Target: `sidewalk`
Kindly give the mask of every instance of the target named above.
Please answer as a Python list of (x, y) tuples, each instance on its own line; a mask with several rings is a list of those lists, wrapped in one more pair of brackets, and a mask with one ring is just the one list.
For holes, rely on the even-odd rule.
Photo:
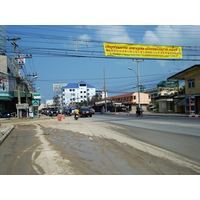
[(1, 122), (0, 131), (0, 146), (6, 138), (10, 133), (14, 127), (13, 125), (2, 125), (2, 124)]
[(36, 118), (30, 119), (26, 118), (22, 119), (24, 118), (20, 119), (16, 118), (0, 118), (0, 146), (3, 142), (13, 129), (14, 127), (14, 125), (10, 125), (6, 123), (3, 122), (8, 122), (9, 120), (9, 122), (13, 120), (13, 121), (20, 120), (30, 120), (43, 119), (47, 119), (50, 117), (43, 115), (45, 116), (41, 116), (41, 118)]

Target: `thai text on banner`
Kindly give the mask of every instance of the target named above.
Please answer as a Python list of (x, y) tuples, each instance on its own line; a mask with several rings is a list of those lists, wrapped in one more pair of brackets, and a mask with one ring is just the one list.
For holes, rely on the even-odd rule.
[(140, 45), (128, 44), (108, 43), (104, 43), (104, 51), (106, 56), (110, 56), (129, 57), (134, 57), (153, 58), (173, 59), (178, 59), (182, 58), (182, 47), (178, 46), (164, 46), (144, 45)]

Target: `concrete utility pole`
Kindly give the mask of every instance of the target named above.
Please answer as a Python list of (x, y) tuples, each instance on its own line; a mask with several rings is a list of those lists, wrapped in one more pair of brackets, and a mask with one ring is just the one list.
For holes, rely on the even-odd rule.
[[(16, 58), (16, 49), (18, 46), (16, 43), (16, 41), (22, 39), (20, 38), (9, 38), (6, 40), (10, 41), (14, 41), (11, 43), (14, 47), (14, 61)], [(20, 82), (17, 87), (18, 95), (18, 104), (21, 104), (20, 89)], [(21, 118), (21, 114), (22, 115), (20, 110), (18, 108), (17, 110), (17, 117), (20, 118)], [(17, 65), (15, 70), (16, 72), (16, 76), (20, 75), (19, 74), (18, 69)]]
[[(32, 55), (28, 56), (27, 54), (25, 57), (20, 57), (18, 56), (17, 58), (16, 54), (16, 50), (18, 46), (16, 43), (16, 41), (22, 39), (20, 38), (9, 38), (6, 40), (10, 41), (14, 41), (11, 43), (14, 47), (14, 60), (18, 59), (27, 58), (32, 58)], [(19, 82), (18, 86), (17, 84), (18, 99), (18, 104), (21, 104), (21, 100), (20, 91), (21, 82)], [(20, 109), (17, 109), (17, 117), (20, 118), (22, 117), (22, 113)], [(15, 70), (16, 72), (16, 76), (19, 77), (19, 72), (18, 67), (17, 65)]]
[[(16, 41), (22, 39), (20, 38), (9, 38), (6, 40), (10, 41), (14, 41), (11, 43), (14, 47), (14, 61), (16, 58), (16, 49), (18, 46), (16, 43)], [(18, 75), (18, 68), (16, 67), (15, 71), (16, 69), (16, 75)]]
[(106, 94), (106, 70), (104, 66), (104, 89), (105, 103), (105, 112), (107, 112), (107, 107)]
[(140, 69), (139, 62), (143, 62), (143, 60), (141, 60), (133, 59), (134, 62), (137, 62), (137, 75), (138, 89), (138, 105), (140, 109), (140, 85), (141, 87), (140, 82)]

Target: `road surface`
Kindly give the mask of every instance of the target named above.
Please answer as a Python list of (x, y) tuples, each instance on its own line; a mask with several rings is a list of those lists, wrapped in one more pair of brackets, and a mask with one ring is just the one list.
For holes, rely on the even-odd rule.
[(8, 137), (0, 147), (0, 174), (37, 174), (41, 175), (46, 174), (98, 174), (121, 175), (125, 174), (129, 175), (144, 174), (200, 174), (200, 161), (199, 154), (200, 150), (199, 119), (191, 118), (148, 117), (138, 118), (134, 116), (101, 115), (95, 115), (91, 118), (81, 118), (77, 121), (70, 117), (59, 121), (55, 118), (33, 120), (29, 119), (20, 120), (11, 120), (5, 123), (14, 125), (15, 127)]

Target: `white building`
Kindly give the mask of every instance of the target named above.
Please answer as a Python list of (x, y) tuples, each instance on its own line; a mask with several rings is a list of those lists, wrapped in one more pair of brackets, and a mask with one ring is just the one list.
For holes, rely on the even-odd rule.
[(49, 100), (45, 100), (45, 107), (48, 107), (54, 105), (54, 103), (53, 99)]
[(91, 100), (93, 96), (94, 97), (96, 93), (96, 89), (95, 87), (90, 85), (83, 81), (82, 81), (78, 83), (70, 83), (65, 86), (62, 87), (62, 94), (63, 104), (68, 105), (72, 103), (72, 104), (77, 102), (78, 103), (89, 100)]
[[(108, 97), (108, 95), (107, 90), (105, 94), (105, 90), (103, 90), (97, 89), (96, 91), (96, 95), (99, 99), (103, 99), (107, 97)], [(105, 97), (105, 95), (106, 95), (106, 96)]]

